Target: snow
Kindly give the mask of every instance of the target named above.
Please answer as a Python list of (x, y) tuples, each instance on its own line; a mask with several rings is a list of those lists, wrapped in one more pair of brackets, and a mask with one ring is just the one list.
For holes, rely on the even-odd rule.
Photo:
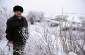
[(77, 55), (77, 54), (73, 52), (69, 52), (68, 55)]
[[(67, 55), (67, 54), (64, 50), (63, 48), (64, 46), (63, 47), (64, 42), (62, 42), (62, 40), (59, 34), (59, 29), (58, 31), (59, 27), (54, 28), (56, 27), (52, 28), (54, 27), (49, 27), (48, 24), (42, 22), (40, 23), (36, 22), (38, 23), (36, 23), (33, 25), (29, 24), (28, 31), (29, 29), (29, 37), (26, 43), (25, 49), (25, 53), (27, 53), (24, 55), (45, 55), (43, 54), (50, 55), (48, 54), (57, 55)], [(10, 45), (10, 43), (8, 47), (7, 42), (9, 42), (5, 39), (7, 38), (3, 38), (0, 42), (0, 54), (8, 55), (12, 55), (13, 49), (12, 50), (13, 46)], [(72, 41), (76, 44), (75, 42), (77, 41), (81, 47), (83, 47), (84, 52), (85, 51), (85, 47), (84, 42), (81, 38), (80, 40)], [(71, 51), (70, 53), (69, 51), (68, 55), (77, 55), (77, 54)], [(80, 47), (76, 45), (76, 49), (77, 47), (76, 51), (80, 51), (82, 49), (78, 48)], [(67, 47), (69, 48), (69, 40), (66, 40)], [(78, 33), (77, 31), (72, 34), (77, 35), (76, 33)], [(9, 46), (11, 47), (11, 49), (9, 52)], [(69, 37), (69, 32), (68, 35)], [(81, 34), (77, 34), (79, 35)], [(76, 36), (75, 38), (77, 38)]]
[(83, 45), (83, 49), (85, 52), (85, 45)]

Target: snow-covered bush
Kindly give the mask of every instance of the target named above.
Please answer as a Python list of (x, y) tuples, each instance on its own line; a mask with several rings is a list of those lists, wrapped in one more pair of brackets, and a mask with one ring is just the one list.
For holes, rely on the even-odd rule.
[(77, 54), (73, 52), (69, 52), (68, 55), (77, 55)]
[(32, 25), (33, 24), (36, 22), (40, 22), (43, 21), (44, 17), (44, 13), (42, 12), (41, 12), (30, 11), (28, 15), (28, 19)]

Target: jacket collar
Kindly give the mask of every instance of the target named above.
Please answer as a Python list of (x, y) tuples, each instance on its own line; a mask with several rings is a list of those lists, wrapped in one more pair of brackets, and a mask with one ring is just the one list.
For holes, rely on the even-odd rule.
[[(14, 19), (19, 19), (18, 16), (14, 15), (14, 17), (13, 15)], [(21, 18), (23, 18), (22, 15)]]

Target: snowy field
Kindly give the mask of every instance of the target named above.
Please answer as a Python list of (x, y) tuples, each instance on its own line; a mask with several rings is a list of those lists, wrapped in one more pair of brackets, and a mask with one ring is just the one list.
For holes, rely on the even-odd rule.
[[(48, 23), (44, 22), (39, 22), (41, 23), (37, 22), (36, 23), (32, 25), (30, 23), (28, 28), (29, 32), (29, 36), (28, 39), (26, 43), (25, 49), (24, 53), (25, 51), (25, 55), (84, 55), (85, 50), (84, 39), (83, 41), (82, 36), (84, 33), (83, 32), (73, 31), (72, 32), (72, 33), (69, 31), (64, 32), (66, 31), (62, 31), (62, 37), (60, 37), (60, 32), (59, 28), (61, 27), (57, 26), (59, 27), (49, 27)], [(9, 46), (7, 45), (7, 41), (4, 37), (0, 42), (0, 55), (12, 55), (12, 49), (13, 51), (12, 46), (13, 45), (10, 45), (10, 49), (9, 51)], [(71, 35), (71, 39), (69, 39), (70, 37)]]

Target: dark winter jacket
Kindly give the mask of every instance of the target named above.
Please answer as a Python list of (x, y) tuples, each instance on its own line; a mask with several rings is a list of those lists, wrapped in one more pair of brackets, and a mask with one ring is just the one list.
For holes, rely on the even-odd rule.
[(20, 20), (15, 14), (14, 16), (8, 19), (6, 25), (7, 23), (6, 32), (6, 38), (10, 41), (16, 41), (14, 42), (22, 41), (26, 40), (28, 37), (28, 24), (26, 18), (22, 17)]

